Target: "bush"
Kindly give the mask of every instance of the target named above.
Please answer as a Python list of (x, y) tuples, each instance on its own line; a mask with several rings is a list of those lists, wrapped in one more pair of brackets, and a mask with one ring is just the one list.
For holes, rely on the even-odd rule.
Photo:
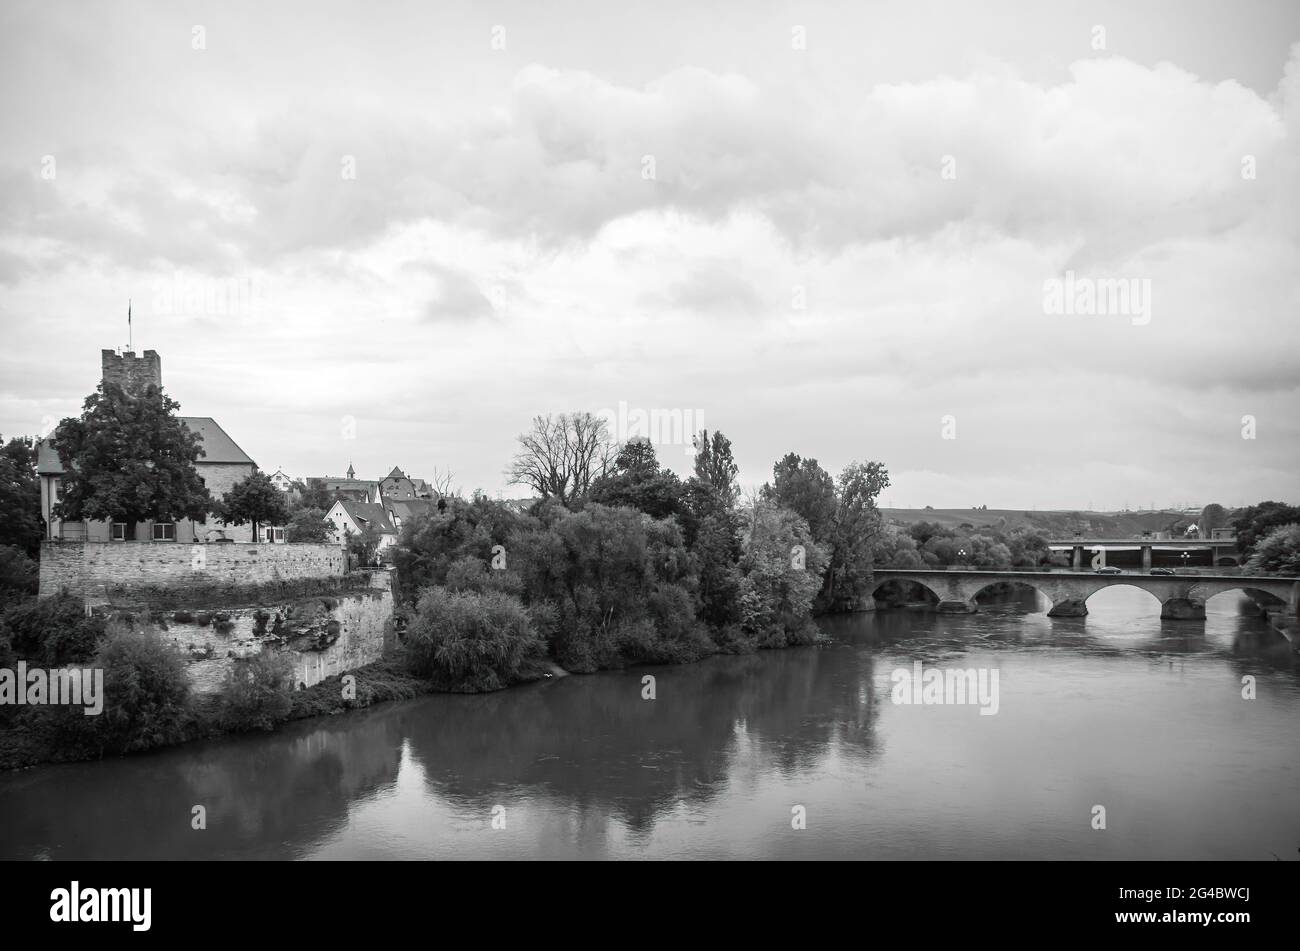
[(93, 721), (92, 729), (100, 750), (123, 753), (147, 749), (180, 741), (184, 736), (190, 689), (183, 659), (178, 651), (163, 642), (155, 631), (115, 629), (109, 632), (90, 666), (104, 670), (104, 709), (98, 717), (86, 718)]
[(528, 663), (543, 654), (543, 642), (531, 623), (531, 617), (517, 598), (498, 592), (453, 592), (441, 587), (426, 589), (408, 616), (405, 640), (412, 671), (446, 689), (462, 692), (496, 690), (523, 679)]
[(1257, 574), (1278, 573), (1290, 575), (1300, 574), (1300, 524), (1290, 524), (1271, 529), (1256, 545), (1244, 568), (1245, 574)]
[(292, 666), (287, 656), (278, 652), (263, 651), (246, 660), (237, 660), (228, 670), (220, 692), (220, 711), (217, 719), (222, 729), (232, 731), (269, 730), (288, 719), (293, 706)]
[(9, 545), (0, 545), (0, 609), (4, 606), (31, 598), (37, 594), (39, 577), (38, 564), (17, 547)]
[(0, 617), (0, 623), (16, 658), (26, 660), (29, 664), (52, 667), (84, 663), (94, 654), (104, 634), (106, 620), (100, 616), (86, 617), (82, 600), (67, 594), (31, 600), (12, 605)]

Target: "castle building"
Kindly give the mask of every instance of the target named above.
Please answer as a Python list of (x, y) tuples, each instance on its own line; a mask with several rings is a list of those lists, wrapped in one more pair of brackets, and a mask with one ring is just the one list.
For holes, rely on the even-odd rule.
[[(130, 535), (126, 524), (87, 520), (63, 521), (53, 514), (54, 505), (59, 501), (64, 469), (52, 437), (38, 443), (37, 467), (41, 493), (41, 515), (46, 523), (46, 540), (122, 542)], [(256, 464), (212, 417), (180, 417), (181, 422), (201, 439), (202, 451), (195, 467), (214, 498), (219, 498), (254, 471)], [(223, 539), (252, 542), (252, 525), (228, 526), (212, 517), (197, 523), (187, 519), (174, 522), (146, 522), (135, 525), (134, 538), (139, 541), (176, 542), (202, 542)], [(141, 357), (130, 351), (120, 354), (112, 350), (101, 350), (102, 382), (116, 384), (129, 394), (142, 395), (149, 386), (161, 387), (161, 361), (157, 351), (147, 350)], [(268, 526), (262, 530), (268, 538), (276, 538), (276, 530)]]

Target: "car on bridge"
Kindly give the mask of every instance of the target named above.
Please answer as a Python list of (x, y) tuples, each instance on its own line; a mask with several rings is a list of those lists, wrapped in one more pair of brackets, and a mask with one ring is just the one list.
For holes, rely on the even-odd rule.
[(1150, 570), (1148, 574), (1155, 576), (1171, 576), (1175, 575), (1174, 569), (1166, 567), (1155, 567)]
[(1114, 566), (1103, 566), (1095, 570), (1095, 574), (1114, 575), (1122, 574), (1124, 572), (1121, 568)]

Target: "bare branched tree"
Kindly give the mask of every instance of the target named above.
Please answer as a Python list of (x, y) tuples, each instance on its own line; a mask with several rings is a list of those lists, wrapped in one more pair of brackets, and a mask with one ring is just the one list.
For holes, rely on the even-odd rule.
[(593, 482), (609, 470), (617, 455), (617, 449), (612, 440), (606, 420), (585, 411), (566, 414), (539, 416), (535, 417), (530, 431), (519, 436), (520, 448), (507, 472), (513, 483), (528, 485), (544, 498), (555, 498), (565, 504), (584, 495)]
[(444, 471), (435, 467), (426, 482), (437, 497), (462, 498), (462, 487), (455, 482), (454, 474), (449, 468)]

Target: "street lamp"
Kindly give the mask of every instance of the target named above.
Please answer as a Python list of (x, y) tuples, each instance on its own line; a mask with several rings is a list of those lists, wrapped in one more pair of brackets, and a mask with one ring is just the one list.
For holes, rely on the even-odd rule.
[(1187, 568), (1188, 563), (1189, 555), (1187, 551), (1183, 551), (1181, 555), (1182, 563), (1184, 570)]
[(958, 554), (961, 561), (963, 565), (965, 564), (966, 552), (965, 548), (960, 548)]

